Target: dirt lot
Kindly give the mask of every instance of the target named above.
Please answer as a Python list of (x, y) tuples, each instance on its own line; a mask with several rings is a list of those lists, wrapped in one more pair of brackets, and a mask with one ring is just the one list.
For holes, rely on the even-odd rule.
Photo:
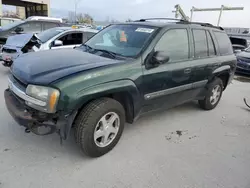
[(133, 125), (127, 125), (122, 138), (116, 147), (109, 153), (101, 158), (91, 159), (82, 155), (73, 140), (73, 136), (61, 146), (57, 135), (42, 137), (24, 133), (24, 129), (15, 123), (6, 110), (2, 93), (7, 86), (7, 69), (0, 67), (0, 121), (0, 188), (7, 188), (35, 188), (43, 187), (50, 188), (67, 187), (74, 188), (80, 187), (89, 188), (141, 188), (161, 188), (214, 188), (218, 187), (233, 188), (250, 188), (250, 112), (245, 106), (242, 99), (248, 96), (250, 102), (250, 83), (234, 81), (223, 94), (222, 101), (216, 109), (208, 112), (200, 110), (196, 103), (191, 103), (166, 111), (157, 113), (140, 119)]

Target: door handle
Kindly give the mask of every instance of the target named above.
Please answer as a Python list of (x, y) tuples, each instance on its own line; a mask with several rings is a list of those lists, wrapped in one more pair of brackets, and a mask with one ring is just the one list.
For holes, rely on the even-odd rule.
[(189, 68), (188, 68), (184, 70), (185, 75), (186, 74), (190, 74), (191, 73), (191, 69)]

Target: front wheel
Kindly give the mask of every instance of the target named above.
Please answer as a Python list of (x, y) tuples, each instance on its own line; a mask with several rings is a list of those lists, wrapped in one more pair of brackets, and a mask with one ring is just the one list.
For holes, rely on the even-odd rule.
[(125, 118), (125, 112), (123, 106), (117, 101), (110, 98), (102, 98), (91, 102), (82, 110), (77, 118), (75, 123), (76, 127), (75, 134), (77, 143), (79, 144), (83, 152), (87, 155), (91, 157), (98, 157), (103, 155), (113, 149), (118, 142), (122, 134), (124, 128)]
[(215, 108), (218, 104), (221, 98), (223, 90), (223, 83), (221, 79), (217, 78), (215, 80), (208, 85), (207, 91), (205, 97), (205, 99), (201, 100), (199, 100), (199, 104), (202, 109), (207, 110), (211, 110)]

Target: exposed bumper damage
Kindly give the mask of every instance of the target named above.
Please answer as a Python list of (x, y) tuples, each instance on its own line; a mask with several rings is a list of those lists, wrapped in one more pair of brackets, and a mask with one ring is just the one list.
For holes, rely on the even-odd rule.
[(19, 57), (22, 54), (32, 51), (32, 47), (35, 45), (39, 45), (39, 40), (36, 35), (30, 34), (20, 34), (22, 35), (17, 35), (9, 37), (6, 42), (6, 43), (2, 48), (2, 60), (4, 61), (3, 65), (7, 67), (10, 67), (15, 59)]
[(49, 114), (37, 111), (28, 107), (23, 100), (19, 98), (8, 89), (4, 91), (4, 94), (6, 106), (9, 112), (16, 122), (20, 125), (25, 127), (26, 128), (26, 132), (33, 132), (34, 134), (41, 135), (46, 135), (51, 134), (56, 132), (60, 135), (61, 139), (62, 139), (66, 140), (69, 134), (75, 117), (77, 113), (77, 111), (73, 111), (72, 113), (67, 114), (61, 113), (53, 114)]

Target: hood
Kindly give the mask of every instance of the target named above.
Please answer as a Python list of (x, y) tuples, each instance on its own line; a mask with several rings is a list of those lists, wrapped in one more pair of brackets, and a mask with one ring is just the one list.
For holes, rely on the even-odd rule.
[(237, 57), (242, 58), (240, 57), (250, 59), (250, 52), (244, 51), (239, 53), (238, 52)]
[(35, 35), (31, 34), (19, 34), (21, 35), (16, 35), (8, 37), (7, 41), (6, 42), (5, 46), (9, 48), (11, 47), (12, 48), (22, 48), (26, 45), (32, 40), (32, 41), (36, 41), (37, 39)]
[(73, 49), (59, 49), (57, 50), (52, 50), (36, 52), (32, 53), (24, 54), (20, 56), (14, 62), (11, 68), (12, 74), (25, 84), (29, 84), (46, 85), (61, 78), (83, 71), (99, 67), (120, 63), (125, 61), (110, 59), (77, 50)]

